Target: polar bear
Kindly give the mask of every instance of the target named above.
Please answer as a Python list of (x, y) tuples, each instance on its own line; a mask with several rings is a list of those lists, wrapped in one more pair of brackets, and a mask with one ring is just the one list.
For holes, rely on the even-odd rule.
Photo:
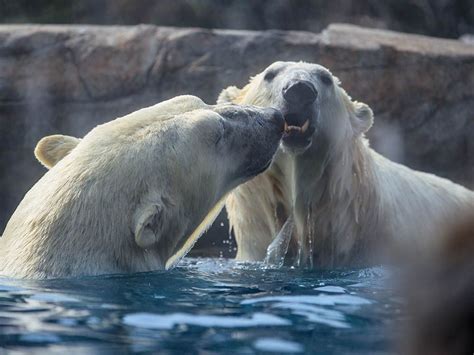
[(294, 226), (290, 233), (287, 260), (293, 257), (297, 265), (324, 267), (362, 266), (374, 263), (375, 247), (380, 243), (388, 247), (390, 253), (405, 245), (398, 242), (407, 242), (413, 250), (422, 250), (430, 245), (445, 222), (465, 209), (474, 207), (474, 193), (461, 186), (430, 174), (415, 171), (386, 159), (371, 149), (364, 135), (373, 124), (373, 112), (366, 104), (352, 100), (329, 70), (320, 65), (300, 62), (275, 62), (255, 77), (242, 89), (232, 86), (222, 91), (217, 103), (249, 104), (280, 109), (285, 119), (285, 132), (273, 163), (265, 173), (235, 189), (228, 197), (226, 207), (238, 246), (237, 260), (264, 260), (269, 245), (285, 223), (290, 220)]
[(40, 155), (68, 154), (61, 159), (50, 160), (53, 166), (28, 192), (10, 219), (0, 240), (0, 275), (23, 278), (54, 278), (167, 269), (176, 264), (219, 213), (224, 204), (223, 199), (233, 188), (261, 172), (269, 165), (281, 138), (285, 121), (277, 110), (228, 105), (208, 106), (197, 97), (181, 96), (138, 111), (96, 127), (72, 148), (71, 139), (51, 138), (38, 147), (36, 153)]

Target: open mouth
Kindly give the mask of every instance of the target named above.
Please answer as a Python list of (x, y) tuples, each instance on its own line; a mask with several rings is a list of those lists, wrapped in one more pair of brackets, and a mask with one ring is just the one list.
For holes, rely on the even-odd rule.
[[(302, 120), (297, 114), (292, 113), (284, 115), (285, 123), (284, 128), (284, 132), (282, 138), (283, 144), (291, 146), (305, 146), (311, 143), (311, 138), (314, 132), (314, 127), (311, 123), (311, 118), (307, 118), (306, 120)], [(298, 125), (297, 122), (304, 122), (300, 125)]]

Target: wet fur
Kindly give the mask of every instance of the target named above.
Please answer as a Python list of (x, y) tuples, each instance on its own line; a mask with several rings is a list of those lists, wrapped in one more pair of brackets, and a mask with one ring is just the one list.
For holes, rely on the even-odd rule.
[[(230, 107), (231, 112), (241, 116), (242, 121), (228, 120), (230, 134), (222, 133), (222, 107), (205, 105), (198, 97), (181, 96), (135, 112), (97, 127), (81, 139), (57, 135), (42, 139), (36, 148), (36, 155), (46, 166), (54, 165), (27, 193), (9, 221), (0, 242), (0, 276), (39, 279), (160, 270), (174, 266), (213, 221), (223, 206), (223, 199), (231, 189), (249, 178), (235, 167), (253, 164), (259, 166), (268, 164), (276, 149), (281, 133), (269, 119), (266, 126), (250, 118), (254, 114), (262, 119), (264, 110)], [(234, 141), (242, 143), (240, 150), (232, 149)], [(220, 150), (214, 143), (219, 136)]]
[[(297, 265), (326, 267), (357, 266), (369, 265), (379, 261), (382, 255), (374, 252), (385, 248), (384, 253), (395, 254), (398, 248), (411, 248), (419, 251), (430, 247), (436, 239), (439, 228), (454, 215), (474, 206), (474, 193), (461, 186), (430, 174), (418, 172), (384, 158), (371, 149), (364, 134), (372, 124), (372, 112), (367, 105), (353, 101), (339, 85), (337, 78), (333, 77), (335, 91), (320, 103), (320, 133), (313, 137), (312, 146), (302, 154), (294, 155), (280, 148), (272, 165), (266, 172), (234, 190), (227, 200), (226, 206), (231, 226), (235, 234), (238, 247), (237, 260), (264, 260), (268, 246), (277, 234), (287, 216), (293, 214), (296, 225), (290, 255)], [(232, 87), (230, 91), (224, 90), (218, 99), (219, 103), (229, 101), (239, 104), (251, 104), (259, 106), (275, 106), (279, 93), (272, 91), (271, 85), (266, 86), (262, 81), (262, 73), (251, 79), (250, 83), (240, 91)], [(285, 65), (300, 65), (306, 69), (310, 63), (289, 63)], [(336, 126), (336, 132), (330, 133), (332, 124)]]

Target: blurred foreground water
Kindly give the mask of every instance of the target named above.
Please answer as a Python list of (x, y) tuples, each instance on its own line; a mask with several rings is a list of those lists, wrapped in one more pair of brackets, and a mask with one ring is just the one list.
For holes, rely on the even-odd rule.
[(396, 321), (401, 319), (399, 298), (390, 286), (390, 276), (385, 268), (333, 271), (290, 269), (264, 269), (262, 263), (240, 263), (225, 259), (202, 259), (186, 258), (172, 271), (82, 278), (69, 280), (28, 281), (22, 280), (0, 279), (0, 349), (46, 353), (88, 353), (115, 354), (135, 352), (160, 351), (166, 353), (263, 353), (267, 352), (292, 353), (334, 354), (392, 353)]

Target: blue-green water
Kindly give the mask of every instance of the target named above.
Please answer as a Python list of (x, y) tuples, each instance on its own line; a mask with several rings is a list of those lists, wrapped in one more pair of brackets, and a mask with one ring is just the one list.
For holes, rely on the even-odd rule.
[(387, 272), (380, 268), (343, 271), (314, 271), (283, 268), (278, 270), (264, 269), (260, 263), (244, 264), (224, 259), (196, 259), (186, 258), (172, 271), (84, 278), (69, 280), (30, 281), (0, 279), (0, 350), (30, 351), (66, 354), (82, 353), (91, 354), (95, 353), (108, 354), (157, 352), (168, 353), (256, 353), (373, 354), (391, 353), (394, 337), (394, 325), (399, 317), (400, 302), (388, 284)]

